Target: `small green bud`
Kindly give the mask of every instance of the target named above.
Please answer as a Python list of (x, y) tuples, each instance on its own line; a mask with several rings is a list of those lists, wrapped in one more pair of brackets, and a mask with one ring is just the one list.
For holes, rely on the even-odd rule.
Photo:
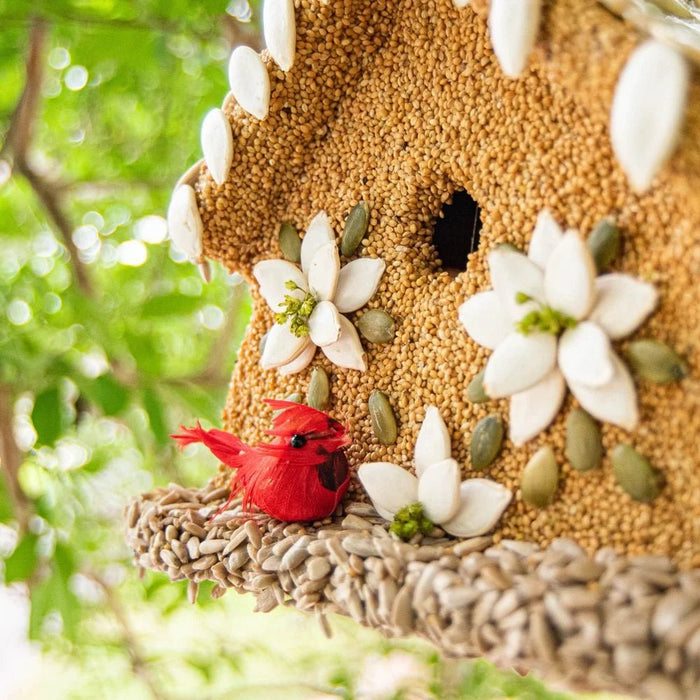
[(419, 532), (423, 534), (429, 534), (435, 525), (424, 515), (422, 503), (415, 503), (401, 508), (397, 513), (390, 527), (390, 531), (395, 533), (399, 537), (404, 540), (409, 540)]

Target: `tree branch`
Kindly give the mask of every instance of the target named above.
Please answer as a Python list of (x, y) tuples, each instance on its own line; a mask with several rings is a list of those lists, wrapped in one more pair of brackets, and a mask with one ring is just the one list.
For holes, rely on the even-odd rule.
[(117, 622), (122, 632), (123, 641), (128, 651), (129, 658), (133, 672), (146, 684), (155, 700), (167, 700), (167, 695), (163, 693), (152, 673), (147, 661), (140, 650), (140, 646), (121, 603), (113, 588), (96, 575), (87, 573), (86, 575), (98, 584), (104, 593), (107, 603)]
[(35, 20), (32, 25), (29, 37), (29, 51), (26, 62), (26, 84), (11, 118), (2, 152), (10, 150), (15, 159), (24, 159), (33, 135), (33, 129), (39, 102), (42, 74), (41, 61), (47, 32), (45, 23), (41, 20)]
[(92, 293), (92, 285), (85, 266), (79, 257), (78, 251), (72, 239), (72, 227), (61, 207), (58, 197), (50, 183), (30, 167), (24, 159), (18, 159), (15, 163), (16, 168), (27, 180), (60, 234), (64, 245), (68, 251), (77, 282), (82, 291), (89, 297)]
[(18, 475), (22, 460), (22, 454), (14, 438), (13, 425), (13, 396), (10, 387), (0, 385), (0, 466), (6, 482), (14, 516), (19, 524), (20, 532), (26, 532), (31, 510), (30, 503), (19, 483)]
[(11, 155), (15, 170), (24, 176), (48, 213), (49, 217), (58, 231), (69, 254), (77, 282), (82, 291), (89, 295), (92, 293), (92, 286), (85, 267), (72, 240), (72, 227), (60, 204), (59, 198), (52, 184), (36, 171), (29, 163), (28, 154), (34, 133), (34, 127), (40, 101), (40, 92), (43, 75), (42, 59), (47, 33), (45, 21), (38, 19), (33, 22), (29, 38), (29, 51), (26, 63), (26, 81), (24, 89), (12, 116), (1, 154)]
[[(215, 35), (208, 31), (202, 31), (190, 26), (180, 25), (163, 18), (151, 19), (141, 22), (134, 20), (61, 13), (61, 14), (50, 13), (43, 16), (41, 20), (60, 25), (81, 25), (87, 28), (133, 31), (152, 32), (163, 34), (181, 34), (195, 37), (201, 42), (211, 42)], [(259, 51), (262, 47), (261, 38), (255, 25), (247, 25), (228, 15), (222, 15), (223, 35), (228, 45), (246, 44)], [(1, 14), (0, 21), (4, 24), (27, 24), (27, 18), (21, 15)]]

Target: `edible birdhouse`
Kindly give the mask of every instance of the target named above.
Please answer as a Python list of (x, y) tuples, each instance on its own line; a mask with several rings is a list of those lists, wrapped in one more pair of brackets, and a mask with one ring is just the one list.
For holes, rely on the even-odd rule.
[(195, 423), (173, 436), (183, 444), (202, 441), (222, 463), (219, 473), (198, 491), (174, 487), (145, 495), (129, 509), (128, 536), (139, 565), (167, 572), (173, 580), (216, 581), (215, 596), (230, 588), (253, 592), (262, 611), (291, 600), (301, 610), (340, 613), (391, 635), (420, 634), (453, 656), (485, 655), (501, 665), (538, 671), (573, 688), (616, 689), (658, 698), (696, 697), (700, 690), (700, 503), (698, 369), (700, 358), (700, 86), (693, 70), (700, 10), (690, 2), (671, 3), (683, 17), (644, 14), (638, 3), (614, 3), (626, 20), (591, 0), (466, 0), (265, 0), (263, 20), (267, 51), (235, 48), (229, 66), (231, 93), (202, 122), (203, 159), (178, 182), (168, 214), (171, 237), (205, 272), (210, 259), (247, 279), (255, 305), (232, 379), (220, 432)]

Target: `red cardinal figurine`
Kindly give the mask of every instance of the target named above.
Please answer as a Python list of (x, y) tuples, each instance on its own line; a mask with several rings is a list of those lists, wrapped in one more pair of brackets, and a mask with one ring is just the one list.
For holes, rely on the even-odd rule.
[(206, 445), (217, 458), (236, 471), (231, 481), (231, 495), (219, 512), (224, 511), (233, 498), (242, 492), (244, 509), (254, 505), (272, 517), (284, 521), (306, 521), (324, 518), (333, 512), (347, 490), (350, 475), (347, 460), (343, 451), (350, 443), (346, 428), (340, 423), (319, 410), (293, 402), (278, 400), (265, 400), (267, 404), (278, 413), (273, 421), (273, 429), (266, 432), (275, 438), (270, 442), (250, 446), (234, 435), (220, 430), (204, 430), (198, 422), (195, 428), (182, 428), (183, 433), (170, 436), (184, 446), (197, 441)]

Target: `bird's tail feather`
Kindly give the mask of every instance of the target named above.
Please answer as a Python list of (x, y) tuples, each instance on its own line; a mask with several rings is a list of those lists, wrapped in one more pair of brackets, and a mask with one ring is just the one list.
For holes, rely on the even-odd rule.
[(216, 429), (204, 430), (198, 421), (196, 426), (191, 428), (181, 427), (182, 433), (170, 435), (183, 447), (192, 443), (202, 443), (220, 460), (232, 468), (238, 468), (241, 464), (241, 459), (248, 446), (233, 434)]

